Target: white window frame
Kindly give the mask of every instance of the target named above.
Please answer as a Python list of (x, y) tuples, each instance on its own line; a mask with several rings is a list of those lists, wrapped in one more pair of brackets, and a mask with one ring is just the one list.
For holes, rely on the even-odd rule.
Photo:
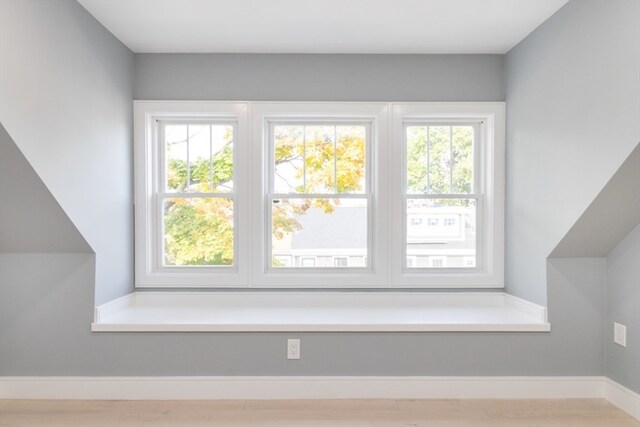
[[(398, 103), (393, 105), (392, 120), (392, 139), (397, 146), (391, 151), (390, 186), (392, 195), (390, 217), (391, 236), (389, 255), (392, 287), (447, 288), (504, 288), (504, 177), (505, 113), (504, 102), (492, 103)], [(450, 123), (457, 122), (478, 123), (474, 152), (474, 174), (478, 188), (473, 191), (478, 195), (477, 215), (479, 219), (477, 236), (480, 240), (478, 247), (477, 268), (441, 269), (406, 268), (406, 230), (405, 197), (411, 198), (406, 192), (406, 144), (405, 130), (406, 124), (433, 123)]]
[[(248, 163), (248, 128), (247, 117), (248, 103), (207, 102), (172, 102), (134, 101), (134, 127), (135, 145), (134, 154), (135, 176), (135, 252), (136, 258), (135, 273), (136, 287), (213, 287), (244, 286), (248, 285), (248, 261), (247, 252), (248, 226), (248, 183), (246, 170)], [(160, 194), (163, 187), (161, 166), (164, 155), (158, 123), (164, 120), (188, 122), (203, 121), (230, 124), (234, 125), (234, 260), (233, 266), (177, 266), (164, 267), (161, 262), (163, 245), (162, 230), (162, 216), (158, 207)]]
[[(135, 169), (135, 223), (136, 287), (177, 287), (332, 288), (504, 288), (504, 103), (432, 103), (266, 102), (134, 101)], [(370, 129), (367, 145), (367, 173), (369, 177), (371, 198), (369, 209), (367, 267), (280, 268), (267, 268), (268, 220), (266, 207), (270, 161), (269, 122), (291, 120), (369, 122)], [(158, 268), (158, 217), (155, 200), (159, 180), (156, 163), (159, 157), (154, 120), (166, 118), (195, 118), (235, 123), (234, 148), (234, 189), (237, 193), (234, 214), (236, 237), (233, 267), (202, 267)], [(482, 174), (479, 187), (482, 242), (479, 255), (479, 267), (462, 269), (406, 268), (405, 240), (405, 123), (422, 121), (470, 121), (482, 123), (476, 144), (480, 153), (475, 157), (481, 168), (473, 171)]]
[[(252, 285), (256, 287), (336, 288), (387, 287), (386, 239), (387, 209), (386, 179), (387, 165), (382, 159), (387, 159), (388, 115), (388, 103), (274, 102), (253, 102), (251, 111), (253, 126), (252, 198), (253, 204), (252, 239), (254, 243), (252, 257)], [(366, 165), (370, 196), (368, 203), (368, 267), (270, 268), (270, 247), (269, 188), (272, 157), (270, 136), (272, 123), (289, 123), (293, 121), (301, 123), (366, 123), (370, 129), (368, 133)]]

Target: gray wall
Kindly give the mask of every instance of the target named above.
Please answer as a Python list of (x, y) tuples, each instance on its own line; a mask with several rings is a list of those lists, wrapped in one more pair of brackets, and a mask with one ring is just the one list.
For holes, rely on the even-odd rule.
[[(204, 333), (90, 333), (93, 288), (89, 285), (94, 273), (93, 256), (84, 254), (6, 254), (0, 257), (0, 375), (170, 376), (175, 375), (556, 375), (602, 375), (604, 366), (603, 337), (605, 259), (557, 260), (549, 271), (549, 280), (556, 285), (550, 290), (552, 333)], [(286, 339), (294, 336), (302, 339), (303, 355), (301, 360), (293, 362), (286, 360)], [(567, 309), (566, 301), (571, 301), (571, 310)]]
[(570, 2), (506, 55), (507, 142), (506, 209), (506, 283), (509, 292), (542, 304), (548, 299), (545, 293), (545, 259), (596, 196), (640, 140), (640, 2), (620, 0), (600, 1), (574, 1)]
[[(78, 230), (96, 254), (95, 300), (101, 303), (132, 290), (132, 134), (133, 54), (99, 24), (86, 10), (73, 0), (31, 0), (27, 1), (0, 1), (0, 122)], [(47, 202), (43, 200), (35, 209), (48, 210)]]
[(315, 101), (504, 101), (503, 68), (504, 55), (323, 55), (263, 54), (136, 54), (135, 98), (141, 100), (224, 100)]
[(73, 253), (77, 252), (92, 253), (91, 249), (24, 157), (0, 123), (0, 253)]
[(553, 258), (574, 257), (606, 257), (616, 245), (640, 223), (640, 142), (583, 214), (549, 255)]
[[(61, 32), (68, 35), (73, 54), (62, 53), (64, 61), (44, 62), (32, 72), (48, 84), (40, 87), (37, 79), (8, 67), (15, 84), (36, 103), (34, 112), (70, 119), (81, 118), (83, 140), (91, 149), (82, 146), (66, 120), (57, 127), (46, 120), (44, 130), (30, 129), (26, 122), (33, 116), (5, 79), (9, 71), (1, 71), (0, 88), (18, 105), (15, 113), (3, 99), (0, 120), (96, 254), (35, 254), (0, 254), (0, 375), (504, 375), (602, 375), (604, 371), (604, 328), (606, 265), (603, 258), (549, 260), (548, 268), (535, 271), (538, 279), (529, 294), (543, 294), (547, 282), (552, 333), (90, 333), (95, 273), (100, 281), (101, 257), (114, 251), (124, 251), (130, 262), (129, 242), (120, 238), (126, 227), (101, 229), (104, 212), (84, 212), (80, 198), (59, 182), (75, 183), (81, 171), (105, 184), (74, 154), (77, 149), (88, 155), (90, 166), (106, 174), (104, 164), (113, 165), (127, 178), (108, 176), (115, 181), (108, 196), (118, 218), (126, 209), (119, 201), (125, 197), (121, 180), (130, 180), (130, 172), (117, 155), (123, 137), (118, 130), (129, 125), (131, 93), (120, 71), (128, 66), (130, 57), (100, 26), (67, 2), (54, 10), (45, 2), (6, 7), (2, 1), (2, 35), (21, 35), (20, 50), (1, 40), (2, 56), (9, 48), (16, 61), (23, 64), (53, 55), (39, 47), (57, 41)], [(148, 99), (315, 99), (456, 101), (460, 100), (498, 101), (504, 99), (501, 58), (493, 56), (474, 57), (442, 56), (432, 57), (292, 56), (210, 55), (196, 56), (138, 55), (135, 98)], [(576, 37), (571, 23), (579, 16), (600, 13), (602, 22), (592, 30), (603, 37), (601, 26), (626, 24), (627, 17), (602, 11), (600, 2), (570, 3), (554, 26), (567, 26), (567, 33), (555, 33), (551, 44), (587, 52), (592, 48), (571, 42)], [(302, 338), (304, 357), (295, 363), (285, 360), (285, 339), (294, 335)], [(106, 153), (93, 146), (106, 141), (99, 131), (113, 136), (116, 153)], [(86, 91), (89, 108), (71, 110), (65, 89), (73, 101)], [(538, 48), (518, 52), (517, 60), (533, 67)], [(96, 81), (113, 80), (109, 92), (81, 72), (88, 66), (96, 73)], [(105, 116), (94, 117), (90, 102), (106, 102)], [(283, 75), (277, 68), (281, 62), (305, 72)], [(613, 159), (609, 159), (610, 174), (588, 191), (594, 195), (615, 170)], [(510, 170), (514, 183), (526, 190), (527, 178)], [(520, 67), (514, 71), (527, 89), (533, 85)], [(510, 208), (509, 215), (538, 216), (538, 208), (532, 213)], [(111, 250), (99, 236), (104, 231), (113, 233)], [(104, 211), (106, 204), (87, 194), (88, 200)], [(122, 274), (122, 265), (114, 257), (113, 275)], [(65, 156), (67, 169), (55, 169), (56, 161)], [(547, 254), (539, 250), (533, 262), (543, 262)], [(558, 56), (547, 67), (561, 67), (563, 62)], [(515, 101), (522, 122), (523, 101)], [(361, 81), (353, 76), (354, 71), (365, 73)], [(35, 138), (45, 132), (56, 138)], [(325, 71), (312, 73), (312, 64)], [(526, 144), (543, 144), (537, 139)], [(629, 75), (627, 85), (636, 82)], [(396, 81), (385, 81), (392, 74)]]
[[(606, 332), (606, 376), (640, 394), (640, 224), (632, 232), (611, 251), (607, 258), (607, 312), (605, 328)], [(614, 321), (626, 325), (627, 329), (627, 348), (621, 347), (613, 342), (613, 325)]]

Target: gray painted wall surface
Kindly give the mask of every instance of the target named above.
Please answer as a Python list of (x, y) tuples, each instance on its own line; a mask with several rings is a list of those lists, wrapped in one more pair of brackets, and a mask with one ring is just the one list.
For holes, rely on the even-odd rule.
[(640, 221), (640, 145), (639, 143), (629, 156), (578, 220), (549, 255), (553, 258), (570, 257), (606, 257), (616, 245), (628, 235)]
[(33, 0), (29, 1), (0, 1), (0, 121), (65, 212), (97, 255), (96, 282), (96, 302), (101, 303), (128, 292), (132, 287), (132, 132), (133, 54), (99, 24), (86, 10), (73, 0)]
[(0, 253), (42, 253), (79, 252), (92, 253), (91, 249), (45, 186), (35, 173), (27, 161), (6, 132), (0, 123)]
[[(550, 290), (552, 333), (190, 333), (91, 333), (94, 262), (93, 256), (84, 254), (4, 254), (0, 259), (0, 375), (170, 376), (175, 375), (456, 375), (602, 375), (604, 367), (603, 336), (605, 259), (555, 260), (549, 270), (549, 279), (554, 285)], [(302, 338), (303, 358), (294, 362), (286, 360), (286, 338), (297, 337)]]
[(311, 101), (504, 101), (503, 68), (504, 55), (340, 55), (246, 54), (136, 54), (135, 98), (142, 100), (226, 100)]
[[(640, 394), (640, 224), (630, 234), (611, 251), (607, 258), (607, 313), (605, 329), (606, 333), (606, 376)], [(623, 323), (627, 328), (627, 348), (621, 347), (613, 342), (613, 322)]]
[(509, 292), (538, 303), (545, 304), (545, 259), (600, 191), (640, 140), (640, 1), (609, 0), (605, 1), (571, 1), (506, 55), (507, 142), (506, 165), (506, 285)]
[[(72, 156), (79, 145), (60, 143), (67, 138), (78, 141), (70, 127), (44, 122), (66, 138), (44, 139), (55, 147), (36, 142), (37, 131), (27, 128), (12, 136), (97, 254), (0, 254), (0, 375), (449, 375), (600, 375), (604, 374), (605, 259), (561, 259), (549, 261), (535, 285), (542, 289), (549, 282), (548, 296), (552, 333), (105, 333), (91, 333), (94, 276), (100, 267), (103, 240), (98, 238), (103, 213), (97, 212), (91, 227), (77, 197), (71, 197), (54, 172), (55, 160), (66, 154), (70, 174), (79, 170), (82, 158)], [(168, 89), (161, 86), (177, 78), (178, 65), (161, 78), (149, 79), (156, 87), (139, 87), (135, 97), (187, 99), (339, 99), (326, 93), (326, 82), (342, 83), (345, 95), (357, 100), (413, 100), (400, 83), (388, 92), (375, 78), (366, 85), (339, 78), (339, 69), (329, 78), (302, 91), (299, 83), (267, 78), (268, 85), (251, 86), (257, 93), (246, 93), (234, 84), (198, 89), (212, 70), (201, 69), (200, 59), (191, 64), (198, 70)], [(447, 66), (440, 74), (424, 70), (424, 78), (401, 78), (397, 81), (418, 81), (429, 89), (417, 93), (421, 100), (503, 100), (502, 75), (492, 76), (488, 68), (470, 83), (464, 67)], [(43, 54), (37, 46), (50, 42), (38, 32), (57, 24), (84, 40), (82, 31), (103, 34), (94, 21), (84, 21), (90, 28), (81, 30), (66, 17), (60, 21), (60, 13), (75, 16), (78, 12), (69, 4), (50, 12), (46, 21), (47, 3), (40, 3), (36, 12), (29, 6), (17, 6), (24, 32), (12, 24), (11, 32), (26, 37), (22, 51), (11, 51), (22, 64), (33, 55)], [(59, 105), (37, 97), (61, 97), (64, 89), (76, 96), (81, 90), (94, 91), (110, 100), (127, 97), (122, 85), (114, 84), (110, 95), (86, 79), (84, 74), (56, 63), (44, 64), (56, 78), (37, 75), (48, 83), (60, 81), (68, 86), (57, 91), (42, 85), (42, 94), (28, 88), (36, 83), (27, 75), (24, 79), (14, 70), (15, 84), (38, 102), (33, 111), (60, 116), (59, 109), (70, 105), (62, 98)], [(79, 117), (91, 122), (82, 129), (90, 146), (104, 138), (95, 134), (110, 124), (120, 130), (121, 116), (106, 108), (106, 117), (87, 116), (86, 108), (64, 117)], [(23, 126), (31, 116), (24, 110), (25, 102), (16, 98), (19, 112), (14, 114), (3, 100), (0, 119), (12, 132), (4, 115)], [(302, 339), (304, 357), (295, 363), (286, 360), (284, 352), (286, 339), (295, 335)], [(84, 47), (90, 46), (96, 58), (113, 56), (111, 41), (91, 38)], [(97, 151), (88, 156), (90, 166), (103, 172), (114, 156), (103, 158)], [(113, 234), (113, 250), (129, 253), (118, 228)], [(144, 71), (148, 55), (139, 56), (138, 82), (143, 73), (165, 73), (161, 70)], [(113, 61), (104, 59), (106, 70), (94, 69), (98, 81), (110, 72)], [(501, 83), (497, 89), (470, 89), (488, 80)], [(176, 57), (158, 55), (158, 62), (176, 63)], [(571, 21), (582, 6), (572, 9), (563, 19)], [(64, 58), (82, 71), (83, 60)], [(118, 179), (111, 198), (122, 196)], [(434, 59), (455, 65), (456, 58)], [(114, 274), (121, 274), (119, 263), (113, 262)], [(79, 40), (67, 41), (82, 52)], [(369, 59), (357, 57), (349, 60), (364, 64)], [(553, 43), (563, 44), (563, 37), (558, 33)], [(207, 55), (202, 61), (226, 59)], [(123, 114), (130, 117), (130, 99)], [(608, 22), (615, 18), (605, 14), (601, 18)], [(450, 87), (438, 86), (432, 82), (446, 82)], [(4, 70), (0, 88), (5, 92)], [(75, 175), (64, 175), (70, 184)], [(322, 81), (316, 75), (306, 81)], [(513, 212), (527, 216), (532, 212)], [(73, 87), (69, 74), (78, 85)], [(259, 62), (272, 60), (255, 58)]]

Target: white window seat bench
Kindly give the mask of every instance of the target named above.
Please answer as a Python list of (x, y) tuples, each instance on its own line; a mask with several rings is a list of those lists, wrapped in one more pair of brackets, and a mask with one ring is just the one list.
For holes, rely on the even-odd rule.
[(486, 331), (503, 332), (518, 331), (539, 332), (550, 331), (546, 308), (502, 292), (291, 292), (166, 292), (147, 291), (133, 293), (96, 307), (92, 332), (224, 332), (239, 331), (304, 332), (339, 331), (351, 332), (364, 331), (450, 331), (455, 332)]

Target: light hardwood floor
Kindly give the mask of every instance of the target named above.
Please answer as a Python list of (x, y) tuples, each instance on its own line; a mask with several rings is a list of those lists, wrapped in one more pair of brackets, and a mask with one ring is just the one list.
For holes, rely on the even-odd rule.
[(0, 427), (7, 427), (59, 427), (138, 427), (155, 426), (206, 427), (377, 427), (453, 427), (486, 426), (509, 427), (640, 427), (640, 422), (601, 399), (547, 400), (315, 400), (293, 401), (58, 401), (10, 400), (0, 401)]

